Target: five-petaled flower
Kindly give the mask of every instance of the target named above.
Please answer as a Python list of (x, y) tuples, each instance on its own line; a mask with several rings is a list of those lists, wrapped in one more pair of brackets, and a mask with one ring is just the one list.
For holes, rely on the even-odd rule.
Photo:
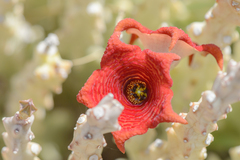
[[(108, 45), (101, 61), (101, 69), (94, 71), (78, 94), (77, 97), (78, 102), (82, 103), (88, 107), (91, 108), (97, 105), (101, 99), (109, 93), (112, 93), (117, 100), (124, 106), (124, 109), (118, 120), (121, 127), (121, 130), (112, 133), (116, 143), (121, 152), (125, 153), (124, 142), (132, 136), (146, 133), (149, 128), (155, 128), (160, 122), (177, 122), (187, 124), (187, 121), (173, 111), (171, 105), (171, 101), (173, 94), (172, 90), (170, 89), (172, 85), (172, 80), (169, 73), (173, 61), (177, 61), (182, 57), (191, 55), (194, 53), (199, 52), (203, 54), (212, 54), (216, 59), (221, 69), (222, 66), (222, 54), (219, 48), (213, 44), (199, 46), (195, 45), (183, 31), (175, 27), (166, 27), (153, 31), (149, 30), (134, 20), (130, 19), (124, 19), (118, 23), (113, 34), (109, 40)], [(133, 35), (130, 44), (126, 44), (119, 39), (121, 32), (124, 31)], [(132, 44), (136, 38), (139, 37), (146, 49), (142, 50), (137, 46)]]

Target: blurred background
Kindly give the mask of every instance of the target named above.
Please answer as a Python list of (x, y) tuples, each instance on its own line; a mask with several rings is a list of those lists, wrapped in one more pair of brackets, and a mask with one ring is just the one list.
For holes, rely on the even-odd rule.
[[(112, 33), (117, 22), (124, 18), (133, 18), (151, 30), (155, 30), (162, 26), (175, 26), (185, 31), (188, 25), (197, 21), (204, 21), (204, 17), (207, 12), (214, 4), (215, 0), (97, 0), (93, 1), (89, 0), (0, 0), (0, 117), (11, 116), (19, 109), (19, 100), (32, 98), (35, 105), (38, 109), (32, 130), (36, 137), (33, 141), (39, 143), (43, 149), (39, 156), (42, 160), (66, 160), (70, 152), (67, 148), (71, 141), (73, 136), (73, 129), (80, 114), (86, 112), (87, 108), (76, 101), (76, 95), (93, 71), (100, 68), (100, 61), (108, 40)], [(204, 90), (210, 89), (218, 70), (219, 70), (213, 58), (209, 56), (205, 57), (199, 56), (195, 56), (193, 67), (189, 67), (187, 58), (181, 61), (179, 65), (170, 72), (174, 83), (173, 87), (174, 95), (172, 102), (173, 109), (178, 113), (188, 111), (190, 102), (198, 101), (201, 95)], [(223, 159), (228, 159), (228, 149), (240, 144), (240, 130), (238, 114), (240, 113), (240, 109), (239, 104), (233, 104), (233, 113), (229, 113), (227, 119), (219, 122), (219, 131), (212, 133), (215, 138), (214, 142), (207, 148), (209, 155)], [(57, 62), (50, 62), (45, 59), (39, 62), (39, 43), (43, 41), (47, 43), (45, 39), (51, 33), (58, 35), (59, 43), (48, 45), (57, 48), (58, 57)], [(111, 160), (122, 157), (127, 157), (127, 154), (124, 155), (118, 150), (113, 142), (112, 136), (110, 133), (105, 136), (108, 144), (103, 151), (103, 160)], [(157, 131), (157, 138), (166, 139), (165, 129), (170, 125), (163, 123), (158, 126)], [(233, 51), (230, 56), (236, 60), (240, 60), (240, 51), (237, 47), (239, 40), (230, 46)], [(49, 71), (49, 64), (55, 63), (63, 72), (53, 73)], [(48, 71), (49, 81), (41, 72)], [(1, 137), (0, 138), (0, 148), (5, 146)], [(6, 131), (0, 123), (0, 133)], [(59, 65), (59, 63), (65, 64), (65, 60), (70, 60), (68, 65)], [(40, 79), (36, 73), (36, 69), (40, 69)]]

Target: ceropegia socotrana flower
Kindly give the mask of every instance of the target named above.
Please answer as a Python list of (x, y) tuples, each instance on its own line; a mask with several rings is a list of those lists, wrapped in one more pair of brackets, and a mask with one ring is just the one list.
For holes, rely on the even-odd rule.
[[(177, 122), (185, 124), (188, 122), (172, 111), (171, 102), (173, 94), (172, 89), (171, 91), (172, 81), (169, 72), (173, 61), (177, 61), (182, 57), (191, 55), (197, 52), (204, 54), (212, 54), (216, 59), (221, 69), (222, 67), (222, 54), (219, 48), (213, 44), (196, 46), (187, 35), (181, 30), (175, 27), (167, 27), (161, 28), (155, 31), (148, 30), (139, 23), (132, 19), (124, 19), (118, 23), (113, 34), (109, 40), (108, 45), (101, 61), (101, 69), (94, 71), (78, 94), (77, 97), (78, 102), (82, 103), (88, 107), (91, 108), (97, 105), (101, 99), (109, 93), (112, 93), (117, 100), (124, 106), (124, 109), (118, 120), (121, 127), (120, 131), (113, 132), (114, 139), (119, 149), (124, 153), (125, 151), (124, 142), (132, 136), (146, 133), (149, 128), (155, 128), (160, 122)], [(122, 31), (124, 30), (128, 33), (132, 34), (131, 43), (138, 37), (139, 37), (146, 49), (142, 50), (139, 46), (124, 43), (119, 39)]]

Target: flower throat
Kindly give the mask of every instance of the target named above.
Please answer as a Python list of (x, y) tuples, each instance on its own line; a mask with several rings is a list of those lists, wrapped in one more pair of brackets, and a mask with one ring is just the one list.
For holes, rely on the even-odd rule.
[(129, 83), (128, 83), (125, 89), (125, 93), (127, 98), (132, 104), (137, 105), (142, 103), (147, 97), (147, 87), (145, 82), (138, 80), (133, 80)]

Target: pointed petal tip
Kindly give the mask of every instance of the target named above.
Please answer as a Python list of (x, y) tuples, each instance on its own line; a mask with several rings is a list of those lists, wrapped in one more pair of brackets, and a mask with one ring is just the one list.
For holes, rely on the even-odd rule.
[(82, 88), (76, 96), (76, 100), (77, 98), (78, 103), (81, 103), (89, 108), (93, 108), (89, 105), (88, 101), (89, 102), (88, 98), (86, 98), (86, 94), (83, 94), (82, 92)]
[(184, 124), (188, 124), (188, 121), (185, 119), (181, 117), (180, 119), (179, 117), (179, 122), (178, 123)]
[[(125, 151), (125, 146), (124, 146), (126, 141), (132, 137), (136, 135), (140, 135), (145, 134), (148, 130), (149, 127), (147, 127), (143, 125), (141, 129), (140, 128), (136, 128), (136, 126), (132, 126), (133, 128), (126, 129), (124, 130), (125, 129), (118, 131), (112, 132), (113, 137), (118, 148), (124, 155)], [(122, 128), (124, 128), (123, 126)]]
[(80, 103), (82, 103), (81, 100), (81, 94), (80, 93), (81, 89), (76, 96), (77, 101)]
[(124, 154), (125, 154), (125, 149), (124, 145), (125, 141), (118, 139), (115, 135), (114, 137), (114, 133), (113, 135), (114, 139), (117, 146), (120, 151)]
[(163, 118), (162, 121), (163, 122), (174, 122), (184, 124), (188, 124), (187, 120), (185, 119), (184, 118), (173, 111), (172, 108), (168, 107), (169, 108), (165, 108), (162, 113), (161, 117)]
[(188, 124), (188, 121), (186, 119), (174, 112), (173, 113), (170, 118), (169, 120), (171, 120), (168, 122), (172, 122), (184, 124)]
[(125, 149), (124, 144), (123, 146), (119, 147), (121, 146), (118, 146), (119, 150), (124, 154), (125, 154)]
[(133, 45), (134, 43), (138, 38), (139, 37), (135, 34), (132, 34), (130, 39), (129, 44)]
[(173, 61), (177, 61), (181, 59), (182, 58), (178, 55), (174, 53), (171, 54)]
[(189, 57), (189, 61), (188, 65), (191, 66), (193, 61), (194, 54), (191, 54)]
[(220, 48), (214, 44), (204, 44), (200, 46), (197, 46), (196, 49), (200, 51), (204, 51), (208, 53), (206, 54), (211, 54), (215, 59), (216, 60), (218, 65), (221, 70), (223, 70), (223, 56), (222, 52)]

